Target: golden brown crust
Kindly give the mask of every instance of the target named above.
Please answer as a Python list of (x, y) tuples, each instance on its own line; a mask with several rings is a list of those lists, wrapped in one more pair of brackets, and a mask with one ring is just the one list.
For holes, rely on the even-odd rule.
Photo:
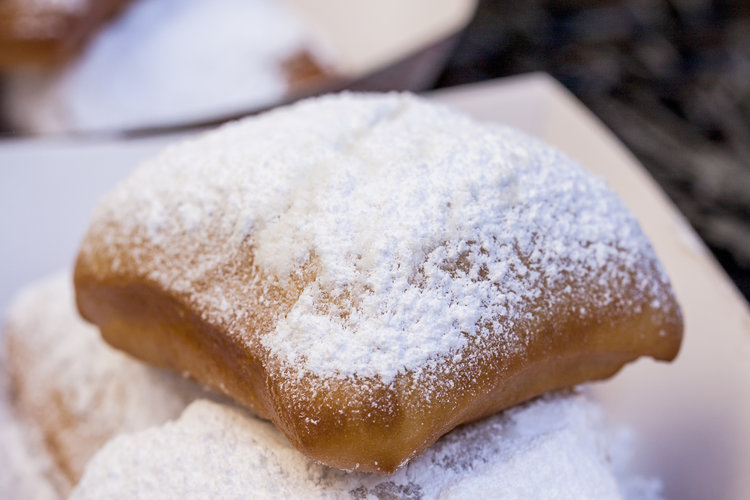
[(28, 66), (52, 66), (62, 62), (77, 52), (94, 33), (133, 0), (96, 0), (88, 2), (70, 2), (81, 4), (67, 7), (59, 2), (27, 1), (10, 1), (0, 2), (0, 69)]
[[(326, 393), (316, 390), (318, 382), (285, 380), (282, 373), (273, 373), (266, 355), (259, 349), (234, 340), (170, 294), (135, 279), (119, 278), (123, 283), (99, 283), (89, 273), (85, 257), (78, 258), (75, 275), (78, 307), (85, 318), (99, 325), (106, 341), (150, 363), (187, 373), (208, 386), (231, 397), (264, 418), (271, 419), (302, 452), (319, 461), (335, 467), (365, 471), (392, 472), (407, 459), (417, 455), (457, 425), (470, 422), (552, 390), (566, 388), (587, 381), (607, 378), (617, 372), (624, 364), (644, 355), (668, 361), (676, 357), (681, 341), (682, 323), (674, 297), (669, 295), (670, 303), (657, 311), (644, 306), (641, 312), (619, 317), (607, 309), (595, 311), (583, 322), (576, 316), (558, 310), (524, 325), (536, 340), (523, 355), (512, 360), (487, 358), (482, 366), (467, 367), (450, 391), (441, 390), (425, 402), (421, 381), (409, 376), (400, 377), (396, 383), (387, 386), (376, 381), (330, 381)], [(367, 398), (363, 400), (361, 386), (368, 385)], [(289, 382), (298, 385), (292, 392), (286, 388)]]
[(332, 80), (336, 77), (335, 73), (318, 58), (308, 50), (303, 50), (294, 54), (282, 62), (282, 68), (286, 78), (290, 93), (294, 94)]

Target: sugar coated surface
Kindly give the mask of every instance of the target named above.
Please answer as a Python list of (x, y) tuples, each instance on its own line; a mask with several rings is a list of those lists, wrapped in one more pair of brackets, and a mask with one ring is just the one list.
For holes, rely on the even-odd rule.
[(108, 443), (92, 461), (71, 499), (124, 498), (164, 499), (169, 498), (234, 498), (343, 499), (507, 499), (511, 498), (605, 500), (614, 499), (655, 500), (661, 497), (659, 481), (626, 474), (626, 448), (603, 426), (599, 409), (579, 395), (546, 397), (454, 431), (407, 465), (390, 476), (340, 471), (313, 462), (294, 449), (272, 425), (249, 416), (241, 410), (201, 400), (192, 404), (177, 421), (136, 434), (121, 436)]
[(27, 439), (21, 425), (12, 411), (10, 405), (10, 396), (7, 385), (7, 374), (4, 369), (6, 359), (0, 365), (0, 491), (4, 498), (35, 500), (55, 500), (59, 498), (45, 473), (51, 465), (41, 454), (41, 450)]
[[(95, 436), (108, 431), (114, 433), (142, 428), (177, 416), (191, 399), (202, 392), (172, 374), (152, 368), (112, 348), (101, 339), (97, 328), (81, 319), (74, 304), (72, 278), (68, 271), (27, 287), (13, 302), (7, 318), (9, 341), (15, 348), (16, 359), (9, 361), (10, 367), (24, 380), (22, 385), (29, 388), (29, 393), (18, 396), (30, 399), (31, 406), (41, 409), (47, 406), (50, 394), (60, 394), (77, 425), (87, 425), (78, 431)], [(148, 390), (143, 387), (156, 387)]]
[[(98, 330), (78, 317), (74, 303), (71, 273), (65, 272), (27, 287), (18, 295), (9, 309), (5, 324), (9, 357), (2, 367), (3, 377), (10, 372), (14, 396), (13, 404), (28, 438), (26, 450), (35, 450), (32, 459), (53, 481), (62, 497), (78, 478), (88, 460), (110, 438), (121, 433), (144, 429), (177, 417), (190, 401), (205, 394), (200, 388), (174, 375), (148, 366), (112, 348), (101, 339)], [(21, 477), (29, 477), (28, 473), (15, 468)]]
[(8, 105), (17, 123), (32, 130), (45, 132), (54, 131), (131, 128), (178, 124), (185, 121), (209, 119), (273, 103), (282, 97), (288, 87), (283, 65), (286, 59), (303, 50), (320, 51), (296, 17), (276, 0), (138, 0), (115, 21), (98, 35), (76, 62), (50, 74), (21, 76), (10, 80)]
[[(100, 205), (91, 227), (107, 242), (95, 251), (110, 252), (115, 269), (124, 258), (151, 280), (199, 305), (208, 321), (226, 326), (231, 335), (249, 342), (256, 337), (273, 358), (301, 376), (307, 373), (328, 377), (375, 377), (388, 384), (400, 373), (415, 372), (493, 348), (508, 356), (520, 355), (529, 339), (518, 326), (538, 315), (579, 303), (571, 313), (585, 318), (590, 307), (626, 312), (644, 304), (655, 309), (662, 307), (666, 278), (654, 260), (653, 252), (633, 217), (611, 190), (561, 153), (513, 129), (480, 124), (450, 110), (406, 94), (372, 95), (345, 94), (310, 100), (251, 119), (241, 121), (172, 148), (142, 166)], [(266, 332), (249, 331), (242, 321), (246, 314), (264, 305), (275, 286), (298, 291)], [(238, 267), (253, 267), (253, 293), (235, 295), (217, 286), (206, 286), (207, 276), (235, 260)], [(626, 287), (636, 291), (628, 296), (617, 292)]]

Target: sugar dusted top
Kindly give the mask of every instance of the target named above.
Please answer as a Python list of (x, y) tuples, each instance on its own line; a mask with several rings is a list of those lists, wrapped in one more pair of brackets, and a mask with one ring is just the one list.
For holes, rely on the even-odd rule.
[[(141, 167), (99, 206), (92, 228), (104, 237), (112, 265), (134, 268), (147, 279), (200, 306), (201, 314), (248, 343), (258, 343), (270, 361), (300, 375), (376, 378), (387, 384), (400, 373), (428, 371), (448, 359), (456, 363), (489, 349), (516, 356), (530, 340), (519, 327), (532, 316), (554, 310), (585, 317), (592, 306), (617, 312), (646, 304), (657, 311), (665, 301), (666, 279), (633, 217), (607, 187), (557, 151), (512, 129), (485, 125), (421, 99), (405, 94), (371, 95), (344, 94), (315, 99), (239, 122), (170, 149)], [(275, 321), (262, 323), (247, 321), (259, 307), (275, 312)], [(634, 286), (638, 296), (621, 296), (617, 289)], [(217, 284), (216, 275), (225, 277), (228, 285)], [(85, 242), (82, 252), (93, 252)]]

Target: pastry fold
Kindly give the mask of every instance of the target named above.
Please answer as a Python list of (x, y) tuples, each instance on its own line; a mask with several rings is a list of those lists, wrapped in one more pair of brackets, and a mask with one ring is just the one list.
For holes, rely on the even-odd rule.
[(610, 376), (640, 355), (668, 361), (676, 356), (683, 332), (680, 311), (663, 270), (636, 221), (612, 191), (559, 152), (514, 130), (482, 124), (413, 96), (345, 94), (310, 100), (236, 123), (172, 147), (143, 165), (101, 202), (82, 245), (75, 269), (76, 302), (82, 315), (100, 327), (103, 337), (112, 345), (150, 363), (183, 372), (271, 420), (299, 450), (319, 462), (345, 469), (392, 472), (453, 428), (552, 390)]

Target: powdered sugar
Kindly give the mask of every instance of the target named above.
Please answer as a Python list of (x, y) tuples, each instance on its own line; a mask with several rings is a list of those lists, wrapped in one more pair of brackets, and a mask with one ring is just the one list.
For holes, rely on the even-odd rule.
[[(435, 367), (443, 359), (457, 359), (491, 349), (517, 356), (528, 340), (518, 326), (536, 315), (575, 303), (573, 314), (585, 317), (591, 309), (605, 306), (615, 311), (647, 306), (664, 293), (666, 278), (653, 261), (653, 252), (634, 219), (609, 189), (561, 154), (535, 140), (507, 128), (480, 125), (463, 116), (409, 95), (345, 95), (312, 100), (232, 125), (169, 150), (141, 168), (101, 205), (92, 227), (108, 240), (112, 261), (127, 259), (140, 272), (197, 305), (206, 317), (228, 327), (229, 333), (250, 343), (256, 335), (271, 357), (298, 375), (375, 377), (388, 384), (397, 374)], [(269, 331), (244, 332), (243, 314), (275, 300), (279, 316)], [(252, 268), (252, 282), (207, 286), (218, 267)], [(617, 293), (624, 286), (637, 289), (635, 300)], [(270, 293), (279, 288), (293, 290), (280, 300)]]
[(557, 499), (659, 499), (659, 483), (654, 480), (634, 480), (629, 476), (615, 477), (611, 460), (617, 460), (624, 450), (613, 443), (597, 408), (580, 395), (546, 397), (474, 424), (461, 427), (443, 438), (426, 452), (392, 475), (349, 473), (314, 463), (296, 451), (272, 425), (249, 416), (241, 410), (204, 401), (194, 402), (178, 421), (137, 434), (122, 436), (107, 444), (92, 461), (73, 495), (73, 499), (108, 498), (246, 498), (250, 494), (257, 499), (276, 498), (434, 499), (519, 498)]
[[(5, 498), (16, 499), (41, 500), (52, 500), (60, 498), (55, 492), (51, 483), (44, 474), (51, 466), (48, 460), (44, 460), (39, 451), (26, 437), (19, 422), (11, 412), (7, 384), (7, 374), (4, 370), (0, 370), (0, 490)], [(5, 367), (5, 358), (0, 366)]]
[(28, 287), (16, 299), (9, 310), (6, 327), (9, 354), (7, 368), (13, 382), (14, 404), (31, 438), (42, 437), (51, 465), (51, 475), (62, 495), (78, 480), (87, 461), (108, 439), (117, 434), (146, 428), (176, 417), (192, 399), (205, 394), (200, 388), (171, 374), (144, 365), (113, 349), (102, 341), (96, 328), (80, 319), (74, 306), (70, 273), (60, 273), (54, 277)]

